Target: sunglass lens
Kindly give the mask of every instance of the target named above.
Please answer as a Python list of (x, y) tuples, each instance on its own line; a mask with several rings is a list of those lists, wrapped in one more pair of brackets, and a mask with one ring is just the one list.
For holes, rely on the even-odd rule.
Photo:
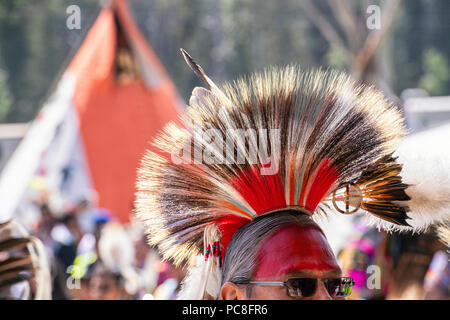
[(302, 278), (299, 278), (295, 279), (290, 279), (287, 281), (287, 285), (289, 296), (294, 297), (308, 297), (312, 296), (315, 292), (317, 288), (317, 279)]
[(350, 295), (352, 290), (353, 283), (353, 279), (349, 278), (337, 278), (333, 279), (328, 279), (327, 282), (327, 287), (329, 294), (333, 297), (346, 297)]

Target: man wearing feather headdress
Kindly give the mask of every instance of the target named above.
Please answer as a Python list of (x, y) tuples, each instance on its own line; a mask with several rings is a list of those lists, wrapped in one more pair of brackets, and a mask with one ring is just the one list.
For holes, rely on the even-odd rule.
[(167, 158), (149, 151), (144, 158), (138, 174), (136, 207), (138, 216), (146, 226), (151, 243), (157, 245), (163, 256), (177, 264), (188, 263), (190, 268), (179, 297), (183, 299), (343, 299), (351, 293), (353, 279), (343, 276), (324, 234), (314, 220), (316, 216), (330, 214), (334, 211), (349, 213), (363, 211), (372, 214), (387, 229), (409, 229), (406, 185), (400, 176), (401, 166), (392, 155), (399, 140), (406, 132), (399, 112), (374, 88), (356, 84), (344, 74), (333, 71), (304, 71), (293, 65), (283, 69), (273, 68), (218, 88), (186, 51), (181, 50), (187, 62), (208, 88), (195, 88), (183, 119), (184, 127), (170, 123), (154, 143)]

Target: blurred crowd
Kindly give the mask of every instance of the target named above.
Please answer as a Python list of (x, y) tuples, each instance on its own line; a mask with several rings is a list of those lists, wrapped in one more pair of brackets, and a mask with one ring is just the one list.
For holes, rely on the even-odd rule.
[(350, 299), (356, 299), (423, 300), (445, 300), (450, 299), (450, 261), (449, 249), (437, 236), (435, 227), (430, 228), (427, 232), (420, 234), (410, 232), (396, 233), (391, 233), (373, 228), (369, 228), (361, 219), (355, 219), (354, 227), (355, 233), (351, 238), (347, 240), (346, 245), (338, 254), (343, 272), (355, 280), (355, 284)]
[[(151, 299), (164, 300), (176, 299), (182, 281), (185, 275), (186, 269), (162, 260), (156, 248), (149, 246), (142, 226), (131, 219), (127, 224), (120, 223), (108, 209), (98, 208), (95, 197), (87, 197), (69, 205), (55, 206), (49, 194), (44, 192), (32, 202), (32, 206), (37, 215), (27, 227), (31, 237), (40, 239), (38, 243), (48, 263), (39, 262), (40, 267), (51, 271), (40, 276), (41, 283), (49, 282), (46, 278), (51, 278), (51, 294), (44, 288), (41, 295), (33, 292), (31, 296), (64, 300), (72, 299), (103, 300)], [(352, 235), (337, 255), (344, 274), (353, 278), (355, 283), (350, 299), (450, 299), (450, 268), (448, 247), (440, 241), (433, 227), (424, 234), (400, 233), (389, 233), (368, 227), (361, 217), (355, 216)], [(0, 257), (0, 299), (5, 297), (2, 293), (2, 283), (6, 285), (12, 279), (11, 275), (16, 273), (17, 281), (25, 280), (23, 271), (31, 270), (25, 265), (32, 261), (22, 254)], [(18, 284), (7, 296), (13, 298), (24, 297), (23, 288)], [(20, 247), (23, 242), (23, 235), (15, 238), (13, 246)], [(2, 232), (0, 232), (0, 253), (8, 242), (2, 240)], [(29, 291), (36, 291), (36, 283), (31, 282)], [(31, 280), (40, 281), (37, 276)], [(18, 270), (19, 263), (23, 266)]]
[(176, 267), (169, 262), (161, 260), (156, 249), (149, 246), (142, 228), (136, 223), (132, 222), (126, 225), (119, 223), (109, 210), (95, 207), (90, 201), (83, 199), (59, 212), (52, 210), (47, 197), (42, 197), (33, 204), (39, 208), (40, 217), (30, 232), (43, 242), (49, 262), (52, 279), (52, 299), (105, 299), (116, 300), (139, 299), (175, 299), (184, 275), (183, 269)]

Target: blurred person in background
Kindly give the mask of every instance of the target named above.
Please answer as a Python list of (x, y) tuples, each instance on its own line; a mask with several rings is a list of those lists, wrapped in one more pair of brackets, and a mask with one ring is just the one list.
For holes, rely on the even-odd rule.
[(129, 296), (124, 288), (124, 280), (120, 273), (115, 272), (111, 270), (107, 267), (99, 260), (93, 267), (92, 274), (89, 281), (88, 296), (84, 299), (101, 300), (118, 300), (127, 299)]
[(75, 281), (79, 284), (71, 290), (72, 296), (75, 299), (89, 299), (90, 295), (90, 283), (94, 267), (99, 258), (98, 244), (100, 239), (102, 228), (113, 218), (107, 209), (100, 208), (92, 210), (89, 217), (91, 221), (88, 223), (92, 225), (91, 232), (85, 232), (82, 237), (77, 248), (77, 255), (74, 260), (71, 274)]
[(427, 271), (424, 281), (425, 299), (430, 300), (443, 299), (450, 300), (450, 258), (449, 253), (443, 250), (438, 250), (434, 255), (430, 265)]
[(349, 239), (347, 245), (338, 253), (338, 258), (344, 272), (353, 278), (356, 281), (349, 299), (367, 299), (371, 300), (384, 299), (389, 291), (389, 284), (392, 277), (392, 261), (386, 250), (388, 235), (385, 231), (369, 227), (363, 224), (358, 218), (354, 220), (355, 229), (360, 232)]
[[(425, 299), (428, 293), (431, 298), (433, 290), (436, 284), (447, 283), (447, 290), (441, 291), (439, 296), (443, 299), (450, 299), (448, 292), (448, 283), (449, 271), (445, 264), (442, 264), (442, 254), (435, 255), (440, 252), (444, 252), (449, 249), (440, 241), (436, 234), (436, 230), (433, 226), (429, 231), (423, 234), (414, 234), (410, 232), (398, 234), (390, 234), (387, 247), (388, 253), (392, 258), (393, 264), (393, 273), (392, 284), (387, 299), (397, 299), (420, 300)], [(449, 256), (445, 253), (447, 260)]]
[(98, 255), (98, 246), (101, 236), (103, 228), (107, 225), (107, 223), (114, 220), (113, 216), (109, 210), (104, 208), (99, 208), (92, 211), (92, 215), (90, 217), (92, 228), (92, 232), (85, 232), (82, 237), (79, 244), (78, 251), (78, 255), (91, 254)]
[(154, 299), (159, 300), (175, 300), (181, 288), (181, 284), (186, 275), (186, 267), (182, 265), (183, 266), (177, 266), (167, 261), (164, 261), (161, 256), (156, 266), (156, 270), (158, 273), (158, 277), (157, 286), (154, 291), (153, 294)]
[(350, 240), (348, 245), (342, 249), (338, 256), (343, 267), (355, 280), (355, 285), (350, 299), (423, 299), (428, 298), (449, 299), (448, 284), (449, 279), (448, 256), (445, 252), (445, 245), (439, 241), (433, 229), (425, 234), (413, 234), (409, 233), (391, 234), (371, 228), (363, 227), (357, 219), (356, 224), (361, 231), (360, 235)]
[(158, 252), (153, 248), (148, 245), (145, 235), (142, 229), (135, 224), (133, 224), (128, 230), (135, 249), (135, 263), (136, 271), (139, 277), (140, 287), (137, 296), (138, 299), (149, 298), (152, 292), (154, 291), (158, 284), (160, 258)]
[(108, 296), (108, 299), (135, 299), (139, 293), (142, 284), (140, 281), (136, 266), (136, 258), (134, 245), (132, 239), (125, 228), (118, 222), (112, 220), (105, 223), (101, 223), (101, 228), (99, 231), (99, 238), (96, 244), (98, 254), (98, 258), (92, 266), (92, 272), (90, 273), (89, 288), (90, 295), (95, 298)]
[(51, 231), (51, 235), (54, 242), (53, 247), (54, 256), (53, 267), (54, 282), (53, 283), (53, 299), (70, 299), (71, 295), (66, 285), (67, 279), (70, 275), (70, 271), (77, 255), (77, 250), (80, 239), (81, 241), (82, 234), (76, 217), (73, 213), (69, 212), (63, 215), (63, 216)]
[(50, 208), (47, 202), (42, 202), (36, 204), (39, 208), (41, 215), (37, 226), (36, 235), (43, 242), (45, 246), (51, 247), (53, 242), (51, 235), (51, 231), (57, 222), (57, 220), (54, 216), (54, 214)]

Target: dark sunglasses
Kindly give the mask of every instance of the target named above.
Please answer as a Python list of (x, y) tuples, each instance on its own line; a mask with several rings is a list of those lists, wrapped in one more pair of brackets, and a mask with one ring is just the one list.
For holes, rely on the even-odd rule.
[(252, 280), (242, 281), (236, 284), (248, 284), (266, 286), (286, 286), (286, 291), (288, 296), (297, 298), (306, 297), (311, 297), (317, 291), (318, 281), (322, 281), (331, 297), (346, 297), (350, 295), (352, 291), (352, 288), (355, 283), (351, 277), (340, 277), (338, 278), (329, 278), (325, 279), (309, 278), (292, 278), (285, 281), (262, 281)]

